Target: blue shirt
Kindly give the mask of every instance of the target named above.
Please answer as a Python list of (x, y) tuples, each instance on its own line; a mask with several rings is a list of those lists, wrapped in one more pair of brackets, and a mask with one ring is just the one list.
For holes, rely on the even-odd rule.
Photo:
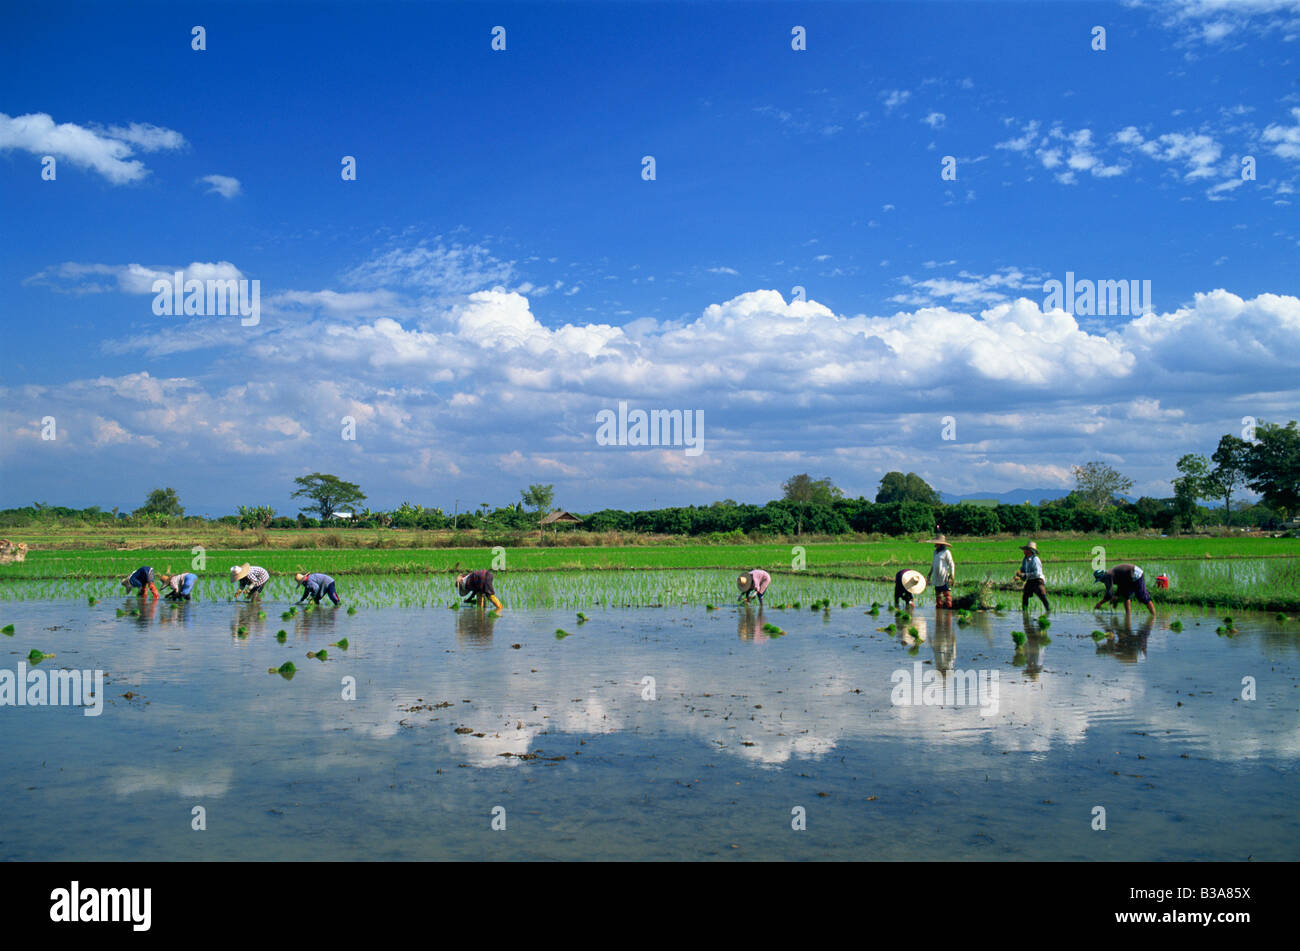
[(172, 577), (172, 588), (183, 595), (190, 595), (198, 579), (198, 575), (191, 573)]
[(334, 584), (334, 579), (326, 574), (320, 573), (311, 573), (302, 583), (308, 593), (314, 597), (323, 596), (329, 586)]
[(135, 571), (128, 579), (129, 585), (134, 588), (144, 588), (153, 581), (153, 569), (148, 566), (142, 566)]

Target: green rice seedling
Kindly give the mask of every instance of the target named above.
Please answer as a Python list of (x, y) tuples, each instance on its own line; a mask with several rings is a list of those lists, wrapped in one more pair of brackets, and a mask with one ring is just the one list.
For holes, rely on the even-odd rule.
[(873, 606), (867, 613), (872, 616), (879, 616), (880, 612), (878, 606), (873, 605)]
[(55, 657), (56, 655), (52, 653), (44, 653), (36, 649), (32, 649), (27, 657), (28, 661), (35, 663), (40, 663), (42, 660)]
[(770, 636), (775, 637), (783, 636), (786, 632), (777, 626), (769, 622), (765, 622), (763, 628), (764, 632)]
[(354, 615), (357, 613), (357, 609), (355, 605), (349, 605), (346, 613), (349, 615)]
[(287, 632), (282, 629), (277, 632), (275, 636), (276, 640), (280, 642), (284, 642), (287, 637)]
[(801, 606), (800, 602), (796, 601), (797, 602), (793, 602), (792, 607), (796, 610), (800, 609), (802, 607)]
[(307, 653), (307, 658), (314, 658), (323, 661), (328, 660), (328, 651), (322, 648), (320, 651)]
[(1109, 636), (1106, 632), (1099, 630), (1095, 630), (1091, 634), (1092, 639), (1098, 642), (1105, 639)]
[(841, 601), (840, 604), (841, 609), (848, 609), (851, 605), (846, 601)]
[(5, 625), (0, 631), (2, 633), (9, 636), (13, 636), (15, 632), (15, 628), (13, 624)]
[(994, 604), (994, 611), (999, 612), (1004, 612), (1007, 608), (1006, 602), (999, 601)]
[(98, 599), (92, 595), (88, 597), (88, 605), (93, 606), (98, 603)]
[(291, 678), (292, 674), (296, 672), (296, 667), (292, 661), (287, 661), (278, 668), (273, 667), (268, 669), (268, 674), (279, 674), (286, 677), (286, 679)]
[(892, 623), (883, 629), (892, 637), (898, 630), (897, 624)]
[(294, 617), (294, 613), (291, 611), (285, 611), (280, 614), (281, 619), (286, 621), (290, 620)]
[(557, 640), (561, 640), (569, 636), (571, 636), (569, 632), (559, 628), (557, 628), (555, 633), (555, 637)]
[(1026, 634), (1022, 631), (1012, 631), (1011, 636), (1018, 650), (1021, 646), (1022, 648), (1026, 641)]
[(237, 627), (237, 636), (242, 637), (247, 637), (248, 633), (248, 628), (242, 625)]
[(916, 626), (912, 626), (908, 628), (907, 633), (911, 636), (915, 638), (921, 639), (919, 630)]
[(1275, 620), (1280, 622), (1284, 622), (1288, 619), (1286, 614), (1280, 612), (1275, 615)]
[(344, 638), (339, 641), (332, 643), (328, 646), (337, 647), (345, 651), (348, 649), (349, 643), (347, 638)]
[(1037, 619), (1037, 623), (1040, 630), (1045, 630), (1051, 627), (1051, 621), (1046, 615), (1042, 615)]
[(119, 608), (120, 609), (116, 609), (116, 616), (120, 618), (121, 617), (126, 615), (125, 611)]
[(912, 619), (910, 614), (906, 612), (898, 612), (895, 619), (901, 623), (907, 623)]
[(1176, 633), (1183, 631), (1183, 625), (1181, 620), (1176, 619), (1171, 621), (1169, 626), (1170, 630)]

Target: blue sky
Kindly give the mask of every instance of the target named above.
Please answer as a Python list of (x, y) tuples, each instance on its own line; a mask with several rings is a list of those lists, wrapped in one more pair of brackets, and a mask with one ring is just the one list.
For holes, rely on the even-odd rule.
[[(1101, 458), (1135, 478), (1137, 493), (1168, 495), (1174, 460), (1241, 429), (1241, 418), (1294, 419), (1300, 331), (1300, 2), (1199, 0), (1164, 4), (347, 4), (63, 5), (5, 12), (0, 41), (0, 301), (7, 342), (0, 360), (0, 506), (41, 502), (136, 507), (154, 485), (174, 485), (191, 511), (219, 514), (246, 503), (293, 513), (292, 477), (321, 469), (360, 482), (372, 506), (507, 503), (529, 482), (551, 482), (569, 509), (766, 500), (796, 471), (828, 476), (852, 495), (871, 495), (885, 470), (916, 471), (951, 493), (1070, 485), (1069, 466)], [(176, 271), (261, 281), (261, 319), (155, 316), (150, 281)], [(704, 410), (704, 451), (596, 445), (595, 414), (622, 401), (634, 408)], [(1145, 317), (1044, 312), (1044, 280), (1149, 279), (1154, 307)], [(356, 156), (357, 181), (340, 180), (342, 156)], [(205, 26), (207, 50), (190, 49), (193, 25)], [(807, 28), (807, 50), (791, 50), (793, 26)], [(1106, 50), (1091, 50), (1093, 26), (1106, 27)], [(490, 49), (495, 25), (506, 27), (506, 51)], [(655, 156), (656, 180), (642, 180), (642, 156)], [(943, 156), (956, 159), (956, 181), (940, 178)], [(41, 180), (44, 155), (56, 159), (56, 180)], [(356, 439), (341, 439), (342, 416), (356, 419)], [(956, 440), (939, 437), (946, 415), (956, 419)], [(56, 418), (57, 438), (41, 439), (44, 417)], [(1255, 159), (1256, 179), (1242, 180), (1242, 157)]]

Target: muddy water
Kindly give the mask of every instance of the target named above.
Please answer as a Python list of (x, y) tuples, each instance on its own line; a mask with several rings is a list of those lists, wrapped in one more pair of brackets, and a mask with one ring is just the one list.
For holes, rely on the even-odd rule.
[[(1018, 612), (981, 617), (965, 628), (930, 608), (909, 622), (926, 639), (909, 644), (875, 629), (891, 622), (857, 608), (822, 612), (693, 608), (588, 610), (584, 625), (569, 611), (516, 611), (495, 619), (475, 611), (383, 608), (348, 614), (324, 609), (281, 622), (282, 604), (266, 604), (267, 619), (228, 603), (149, 606), (141, 617), (114, 615), (131, 600), (96, 605), (67, 601), (5, 605), (16, 635), (0, 639), (0, 670), (16, 670), (32, 648), (57, 654), (37, 668), (102, 668), (107, 679), (103, 715), (88, 718), (75, 708), (1, 706), (0, 859), (714, 859), (1295, 859), (1300, 856), (1300, 818), (1293, 806), (1300, 746), (1300, 623), (1237, 615), (1237, 636), (1216, 636), (1219, 619), (1185, 615), (1182, 633), (1109, 614), (1058, 614), (1045, 641)], [(961, 704), (924, 687), (934, 677), (974, 688)], [(290, 680), (266, 672), (287, 660), (299, 668)], [(1088, 633), (1099, 627), (1119, 634), (1098, 647)], [(1254, 678), (1254, 699), (1243, 699), (1243, 678)], [(194, 830), (198, 806), (207, 828)], [(1019, 651), (1012, 632), (1028, 633)], [(306, 657), (325, 647), (328, 661)]]

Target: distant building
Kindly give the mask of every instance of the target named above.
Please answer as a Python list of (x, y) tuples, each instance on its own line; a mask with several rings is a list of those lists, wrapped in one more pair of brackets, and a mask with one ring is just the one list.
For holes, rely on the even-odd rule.
[(561, 523), (578, 524), (582, 523), (582, 518), (563, 510), (557, 510), (549, 513), (541, 519), (540, 525), (543, 526)]

